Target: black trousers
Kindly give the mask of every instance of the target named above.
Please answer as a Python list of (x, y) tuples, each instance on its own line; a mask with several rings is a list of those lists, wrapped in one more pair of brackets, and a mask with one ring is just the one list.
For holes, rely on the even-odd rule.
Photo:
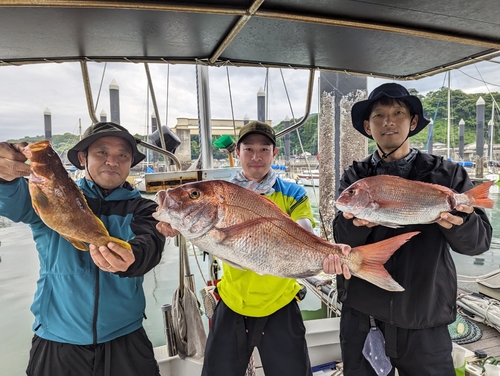
[(305, 339), (305, 329), (299, 308), (295, 300), (271, 315), (263, 318), (245, 317), (233, 312), (221, 299), (215, 310), (212, 320), (212, 327), (209, 333), (206, 346), (202, 376), (244, 376), (254, 347), (258, 348), (264, 371), (267, 376), (312, 376), (311, 366)]
[[(400, 376), (456, 376), (451, 355), (452, 349), (452, 342), (446, 325), (432, 328), (415, 330), (399, 328), (388, 328), (382, 323), (376, 320), (377, 326), (384, 334), (386, 341), (386, 353), (388, 346), (397, 349), (397, 355), (390, 358), (393, 368), (389, 376), (394, 376), (396, 367)], [(376, 376), (375, 372), (368, 361), (364, 358), (362, 351), (369, 328), (369, 324), (363, 325), (362, 321), (367, 320), (367, 316), (345, 305), (343, 305), (340, 324), (340, 339), (344, 369), (344, 376)], [(391, 331), (396, 334), (392, 339), (388, 338), (392, 335)]]
[(158, 365), (154, 357), (153, 347), (146, 334), (143, 327), (129, 334), (105, 343), (94, 345), (75, 345), (50, 341), (41, 338), (35, 335), (32, 341), (32, 347), (30, 351), (30, 359), (26, 372), (28, 376), (160, 376)]

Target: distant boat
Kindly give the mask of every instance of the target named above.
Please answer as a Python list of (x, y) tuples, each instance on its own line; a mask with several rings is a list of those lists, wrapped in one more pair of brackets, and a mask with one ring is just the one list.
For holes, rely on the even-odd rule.
[(300, 182), (305, 186), (319, 186), (319, 169), (313, 169), (311, 170), (305, 170), (300, 173), (296, 174)]

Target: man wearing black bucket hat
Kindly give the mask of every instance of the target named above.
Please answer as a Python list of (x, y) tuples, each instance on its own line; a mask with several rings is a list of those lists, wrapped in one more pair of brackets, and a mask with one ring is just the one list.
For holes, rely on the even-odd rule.
[[(354, 217), (352, 213), (337, 212), (333, 225), (335, 241), (348, 244), (352, 247), (373, 243), (405, 232), (416, 231), (422, 232), (402, 246), (384, 265), (393, 278), (406, 289), (402, 292), (388, 292), (355, 277), (347, 280), (341, 276), (337, 276), (339, 299), (342, 303), (340, 334), (345, 376), (394, 375), (396, 368), (400, 376), (420, 375), (455, 376), (451, 354), (452, 344), (447, 325), (456, 320), (457, 275), (449, 248), (461, 254), (476, 255), (488, 250), (491, 243), (492, 229), (484, 210), (460, 204), (452, 213), (442, 213), (439, 221), (431, 224), (406, 226), (398, 229), (390, 228)], [(429, 122), (424, 116), (420, 100), (399, 84), (388, 83), (375, 88), (370, 94), (368, 99), (354, 104), (351, 114), (354, 128), (362, 134), (376, 142), (377, 150), (371, 155), (361, 161), (355, 162), (344, 171), (339, 188), (339, 193), (358, 180), (370, 176), (386, 174), (399, 176), (407, 179), (442, 185), (461, 193), (472, 188), (473, 184), (462, 166), (437, 156), (424, 153), (410, 147), (409, 138), (424, 129)], [(377, 337), (373, 333), (382, 333), (385, 338)]]
[(32, 207), (26, 180), (19, 177), (29, 175), (30, 170), (20, 149), (27, 143), (17, 144), (0, 143), (0, 214), (31, 226), (40, 260), (40, 277), (31, 309), (35, 317), (34, 333), (27, 374), (37, 376), (71, 375), (88, 376), (134, 376), (139, 375), (158, 376), (159, 372), (151, 344), (142, 325), (145, 307), (145, 298), (142, 286), (144, 274), (159, 263), (166, 238), (156, 230), (157, 221), (151, 216), (157, 205), (154, 201), (143, 198), (126, 180), (131, 168), (146, 157), (137, 148), (137, 141), (125, 128), (117, 124), (107, 122), (94, 124), (86, 130), (82, 138), (68, 153), (68, 158), (76, 167), (85, 171), (85, 177), (77, 181), (91, 209), (104, 223), (111, 236), (126, 240), (133, 249), (127, 250), (112, 242), (105, 246), (90, 245), (90, 252), (82, 252), (43, 223)]

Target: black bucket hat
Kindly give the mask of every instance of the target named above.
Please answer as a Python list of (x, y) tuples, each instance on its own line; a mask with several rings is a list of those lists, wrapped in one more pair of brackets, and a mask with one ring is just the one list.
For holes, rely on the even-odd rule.
[(274, 129), (268, 124), (263, 122), (257, 121), (251, 121), (242, 127), (239, 132), (238, 145), (246, 135), (254, 133), (260, 134), (265, 136), (276, 146), (276, 137)]
[(367, 111), (374, 102), (384, 97), (396, 99), (403, 99), (411, 106), (411, 110), (418, 116), (418, 123), (414, 130), (410, 131), (409, 136), (410, 137), (418, 133), (428, 125), (430, 121), (424, 117), (423, 112), (422, 104), (419, 98), (409, 94), (406, 88), (399, 84), (395, 83), (387, 83), (379, 86), (371, 92), (367, 100), (361, 101), (354, 104), (351, 111), (352, 124), (355, 129), (368, 138), (373, 138), (365, 132), (364, 125), (364, 120), (367, 120), (368, 116)]
[(82, 170), (85, 168), (81, 166), (78, 156), (78, 151), (85, 151), (93, 142), (102, 137), (109, 136), (120, 137), (127, 141), (131, 145), (133, 153), (133, 162), (131, 166), (132, 167), (136, 165), (143, 160), (146, 156), (138, 150), (137, 145), (139, 141), (130, 134), (127, 129), (115, 123), (109, 122), (99, 122), (86, 129), (82, 138), (74, 147), (69, 150), (67, 155), (70, 162), (77, 168)]

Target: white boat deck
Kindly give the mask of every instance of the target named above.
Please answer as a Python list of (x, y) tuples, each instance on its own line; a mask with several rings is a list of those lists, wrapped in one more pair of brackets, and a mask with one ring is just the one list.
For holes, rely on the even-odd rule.
[[(311, 363), (315, 375), (323, 375), (327, 371), (330, 376), (335, 368), (330, 368), (332, 364), (340, 362), (341, 357), (339, 333), (340, 318), (325, 318), (323, 319), (308, 320), (304, 322), (306, 329), (306, 339), (308, 346)], [(168, 351), (166, 346), (154, 347), (155, 356), (159, 364), (161, 374), (171, 376), (196, 376), (201, 375), (203, 360), (202, 358), (187, 358), (183, 360), (176, 355), (171, 357), (168, 356)], [(257, 349), (254, 353), (254, 359), (256, 371), (256, 376), (265, 376)]]

